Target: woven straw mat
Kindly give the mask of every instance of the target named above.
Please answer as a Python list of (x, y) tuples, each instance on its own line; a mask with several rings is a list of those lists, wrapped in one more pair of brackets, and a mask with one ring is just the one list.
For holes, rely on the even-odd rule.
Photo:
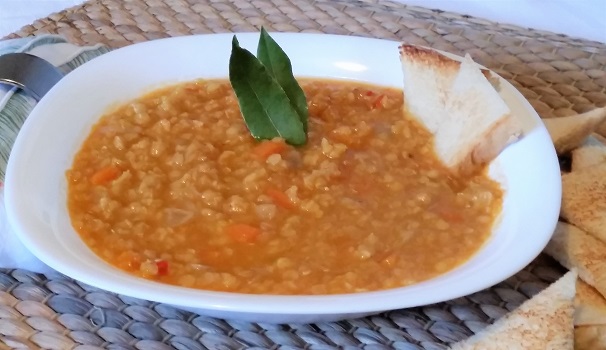
[[(77, 45), (103, 43), (113, 48), (164, 37), (206, 33), (256, 31), (262, 25), (272, 31), (293, 32), (320, 32), (399, 40), (433, 47), (461, 55), (468, 52), (477, 61), (498, 73), (516, 86), (544, 118), (564, 116), (606, 105), (606, 45), (547, 32), (536, 31), (456, 14), (375, 0), (346, 1), (342, 0), (169, 0), (101, 0), (90, 2), (37, 21), (8, 36), (14, 38), (47, 33), (58, 33)], [(169, 306), (110, 293), (88, 286), (59, 274), (42, 275), (23, 270), (0, 270), (0, 348), (91, 349), (241, 349), (245, 348), (306, 349), (360, 348), (369, 349), (446, 349), (448, 345), (468, 337), (507, 313), (560, 277), (565, 270), (549, 258), (542, 255), (521, 272), (494, 287), (463, 298), (429, 306), (393, 311), (370, 317), (339, 322), (301, 325), (273, 325), (216, 319), (185, 312)]]

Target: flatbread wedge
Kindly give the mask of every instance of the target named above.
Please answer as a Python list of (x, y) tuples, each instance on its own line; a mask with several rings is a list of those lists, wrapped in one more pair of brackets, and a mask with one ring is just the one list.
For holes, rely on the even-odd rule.
[(602, 325), (598, 325), (596, 326), (580, 326), (575, 328), (575, 341), (574, 350), (606, 350), (606, 326)]
[(582, 145), (572, 151), (572, 171), (577, 171), (596, 165), (603, 163), (606, 163), (606, 140), (600, 135), (594, 133), (586, 138), (586, 139)]
[(601, 325), (606, 326), (606, 299), (595, 289), (586, 283), (579, 279), (576, 288), (574, 322), (575, 326), (588, 325)]
[(606, 108), (598, 108), (585, 113), (566, 117), (542, 119), (551, 137), (558, 155), (563, 155), (580, 146), (591, 133), (601, 124), (606, 120)]
[(606, 295), (606, 244), (584, 231), (572, 225), (562, 222), (558, 222), (554, 233), (544, 252), (552, 257), (565, 267), (569, 269), (577, 269), (579, 277), (584, 281), (599, 291), (602, 295)]
[(472, 173), (482, 168), (496, 157), (508, 145), (518, 140), (522, 133), (522, 128), (519, 122), (511, 113), (510, 109), (481, 69), (468, 54), (461, 63), (432, 50), (404, 44), (399, 47), (404, 79), (404, 107), (407, 115), (417, 120), (433, 134), (436, 153), (443, 163), (455, 173), (464, 174)]
[(561, 217), (570, 223), (593, 235), (604, 242), (606, 242), (606, 163), (601, 164), (566, 174), (562, 175), (562, 192)]
[(550, 286), (524, 303), (517, 309), (506, 315), (493, 324), (468, 339), (453, 345), (451, 350), (488, 350), (505, 349), (509, 350), (534, 349), (551, 349), (556, 350), (573, 349), (573, 314), (574, 310), (573, 301), (575, 293), (575, 284), (577, 277), (576, 271), (572, 270)]
[[(601, 136), (606, 137), (606, 122), (602, 122), (604, 123), (599, 124), (596, 129), (596, 133), (600, 134)], [(602, 107), (597, 109), (600, 110), (602, 111), (602, 113), (606, 114), (606, 106)]]

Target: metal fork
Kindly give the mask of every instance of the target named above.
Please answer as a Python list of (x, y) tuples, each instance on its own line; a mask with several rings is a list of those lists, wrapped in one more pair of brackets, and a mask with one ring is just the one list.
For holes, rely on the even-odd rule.
[(47, 61), (43, 59), (33, 55), (25, 53), (9, 53), (11, 54), (0, 55), (0, 83), (6, 83), (20, 88), (38, 101), (64, 76), (60, 70)]

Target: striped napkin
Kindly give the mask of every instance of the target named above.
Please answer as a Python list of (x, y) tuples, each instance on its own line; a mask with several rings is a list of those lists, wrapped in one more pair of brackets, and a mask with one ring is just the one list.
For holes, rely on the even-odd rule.
[[(4, 203), (4, 190), (2, 186), (11, 149), (20, 128), (29, 114), (36, 105), (36, 101), (19, 89), (0, 83), (0, 268), (19, 268), (42, 273), (52, 270), (29, 252), (9, 226)], [(54, 35), (42, 36), (0, 41), (0, 55), (16, 52), (25, 52), (43, 58), (57, 67), (66, 74), (87, 61), (106, 53), (109, 49), (101, 45), (81, 47), (68, 43), (63, 37)]]

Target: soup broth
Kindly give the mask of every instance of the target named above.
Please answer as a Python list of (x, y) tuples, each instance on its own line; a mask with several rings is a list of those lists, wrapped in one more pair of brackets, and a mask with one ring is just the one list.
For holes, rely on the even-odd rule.
[(342, 81), (300, 79), (310, 110), (308, 142), (302, 147), (292, 147), (280, 139), (257, 141), (251, 135), (241, 117), (237, 101), (228, 80), (200, 80), (163, 88), (128, 103), (103, 116), (82, 145), (68, 173), (68, 205), (73, 226), (85, 243), (101, 258), (123, 271), (160, 282), (199, 289), (262, 294), (321, 294), (350, 293), (406, 286), (443, 274), (469, 259), (486, 242), (501, 206), (503, 193), (497, 183), (483, 173), (466, 178), (453, 177), (435, 156), (432, 137), (420, 124), (404, 115), (402, 90)]

